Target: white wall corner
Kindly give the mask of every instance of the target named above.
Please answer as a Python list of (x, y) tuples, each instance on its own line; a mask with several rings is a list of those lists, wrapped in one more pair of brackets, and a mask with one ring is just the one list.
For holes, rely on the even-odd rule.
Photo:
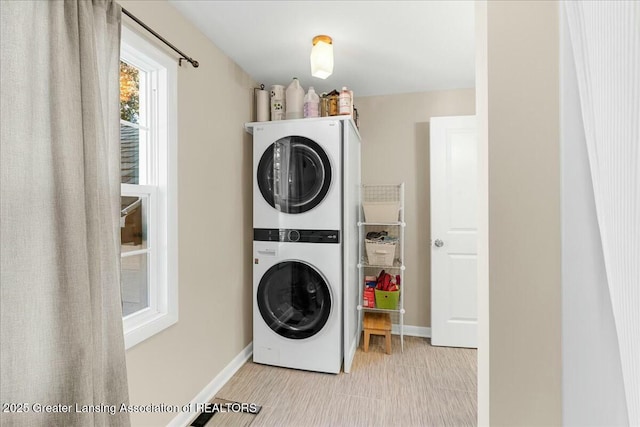
[(478, 409), (477, 422), (478, 426), (490, 426), (490, 347), (489, 298), (489, 188), (488, 173), (489, 169), (488, 150), (488, 33), (487, 0), (480, 0), (475, 2), (475, 24), (476, 62), (475, 66), (476, 84), (476, 107), (478, 146), (478, 289), (478, 363), (477, 371), (478, 379), (477, 405)]

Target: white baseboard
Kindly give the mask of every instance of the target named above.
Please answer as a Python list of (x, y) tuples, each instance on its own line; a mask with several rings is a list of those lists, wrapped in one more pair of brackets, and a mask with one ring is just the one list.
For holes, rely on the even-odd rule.
[[(197, 404), (206, 403), (213, 399), (218, 392), (225, 384), (243, 365), (251, 356), (253, 351), (253, 343), (248, 344), (222, 371), (191, 400), (190, 404), (190, 408), (196, 408)], [(172, 420), (167, 426), (170, 427), (182, 427), (187, 426), (198, 413), (196, 410), (191, 412), (182, 412)]]
[[(404, 325), (403, 329), (404, 335), (409, 336), (413, 336), (427, 338), (431, 338), (431, 327), (425, 327), (409, 325)], [(392, 334), (399, 335), (400, 333), (400, 325), (396, 324), (392, 324)]]

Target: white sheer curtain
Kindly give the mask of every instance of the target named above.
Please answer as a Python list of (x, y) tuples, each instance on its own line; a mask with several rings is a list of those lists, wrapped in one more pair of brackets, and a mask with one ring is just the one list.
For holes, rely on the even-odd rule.
[[(0, 425), (59, 426), (129, 426), (129, 414), (118, 409), (128, 398), (120, 294), (119, 241), (119, 75), (120, 7), (112, 0), (37, 1), (1, 1), (0, 40), (1, 101), (0, 106), (0, 203), (1, 225), (0, 266), (0, 402), (15, 404), (10, 412), (0, 412)], [(52, 405), (53, 410), (69, 412), (38, 412), (39, 405)]]
[(619, 344), (629, 422), (633, 426), (640, 426), (640, 1), (566, 1), (565, 5), (576, 66), (578, 84), (598, 220), (604, 255), (607, 278)]

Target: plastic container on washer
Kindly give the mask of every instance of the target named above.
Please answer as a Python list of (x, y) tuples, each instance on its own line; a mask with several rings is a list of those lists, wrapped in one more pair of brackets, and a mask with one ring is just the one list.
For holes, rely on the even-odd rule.
[(271, 118), (273, 121), (285, 119), (285, 90), (284, 86), (280, 85), (272, 85), (270, 90)]
[(352, 114), (352, 105), (351, 94), (347, 87), (343, 87), (339, 94), (338, 103), (338, 115), (348, 115)]
[(286, 119), (298, 119), (303, 118), (303, 114), (304, 90), (301, 86), (297, 78), (295, 76), (293, 80), (286, 90), (286, 99), (285, 103), (286, 111)]
[(303, 114), (304, 118), (311, 118), (320, 116), (319, 112), (319, 108), (320, 98), (316, 93), (313, 87), (309, 87), (308, 93), (305, 95), (304, 99)]

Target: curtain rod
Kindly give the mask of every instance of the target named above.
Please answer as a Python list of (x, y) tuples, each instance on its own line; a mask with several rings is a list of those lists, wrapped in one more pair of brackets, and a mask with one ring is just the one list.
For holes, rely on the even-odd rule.
[(183, 59), (192, 64), (194, 68), (199, 68), (199, 62), (190, 57), (177, 48), (163, 37), (140, 20), (129, 12), (126, 9), (122, 8), (122, 12), (133, 20), (138, 24), (169, 47), (176, 52), (182, 56), (179, 59), (179, 64), (181, 67)]

